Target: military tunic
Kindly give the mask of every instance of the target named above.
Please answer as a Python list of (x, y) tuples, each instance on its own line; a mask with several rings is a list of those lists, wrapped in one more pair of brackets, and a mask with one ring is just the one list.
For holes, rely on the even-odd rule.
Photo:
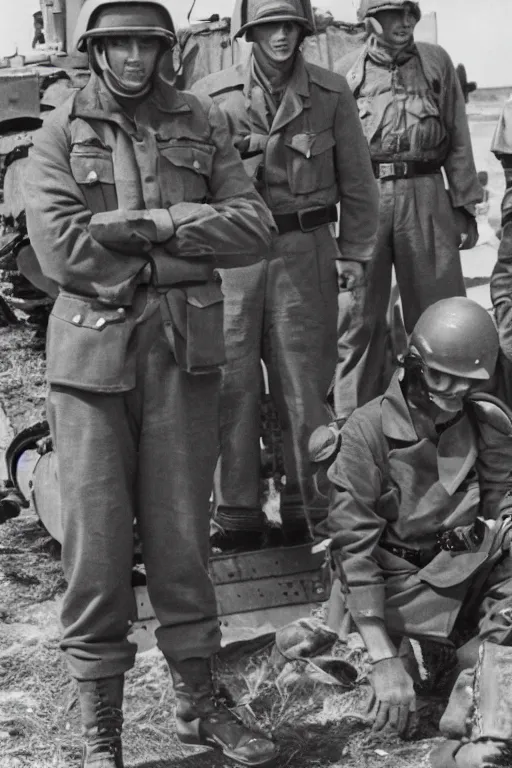
[[(512, 429), (509, 423), (504, 426), (494, 420), (492, 408), (485, 404), (470, 403), (460, 417), (441, 431), (437, 431), (433, 423), (410, 408), (402, 394), (399, 371), (394, 376), (385, 394), (356, 410), (342, 429), (341, 450), (327, 473), (334, 487), (327, 527), (334, 548), (340, 550), (347, 590), (347, 606), (355, 617), (371, 617), (385, 621), (389, 634), (426, 637), (446, 642), (449, 638), (464, 600), (471, 592), (472, 581), (488, 558), (484, 552), (435, 553), (439, 534), (457, 527), (473, 524), (479, 514), (485, 519), (496, 519), (505, 506), (512, 465)], [(512, 640), (512, 623), (509, 613), (501, 611), (512, 606), (512, 564), (509, 555), (498, 561), (489, 578), (480, 615), (480, 635), (509, 645)], [(401, 555), (401, 550), (429, 554), (422, 566)]]
[(136, 517), (142, 541), (149, 595), (159, 622), (157, 641), (167, 659), (208, 658), (219, 649), (220, 636), (214, 590), (207, 571), (209, 548), (209, 501), (218, 449), (220, 366), (224, 360), (222, 329), (222, 297), (214, 268), (256, 262), (269, 243), (272, 220), (245, 173), (220, 111), (210, 100), (179, 92), (160, 80), (130, 119), (94, 73), (86, 87), (52, 114), (34, 141), (26, 184), (28, 232), (43, 273), (57, 284), (59, 291), (48, 327), (47, 369), (49, 384), (48, 415), (56, 448), (64, 531), (62, 561), (68, 586), (62, 604), (63, 643), (74, 677), (85, 680), (120, 675), (132, 665), (136, 648), (126, 637), (136, 612), (132, 587), (133, 525)]
[[(380, 199), (380, 219), (377, 245), (370, 273), (364, 310), (366, 318), (366, 348), (355, 349), (350, 362), (349, 380), (353, 378), (360, 405), (383, 391), (385, 386), (386, 316), (390, 294), (393, 266), (400, 291), (405, 330), (410, 333), (422, 312), (431, 304), (444, 298), (465, 294), (459, 251), (460, 233), (454, 210), (466, 208), (474, 216), (474, 204), (482, 200), (482, 191), (476, 174), (464, 101), (455, 69), (447, 53), (439, 46), (421, 42), (409, 48), (393, 64), (386, 58), (380, 60), (381, 51), (376, 38), (371, 37), (362, 52), (351, 53), (337, 63), (335, 70), (346, 76), (357, 102), (360, 118), (377, 175), (383, 174), (379, 181)], [(393, 178), (393, 164), (412, 169), (410, 177)], [(348, 415), (342, 388), (337, 397), (339, 415)]]
[(259, 502), (258, 402), (260, 394), (259, 360), (262, 356), (268, 369), (271, 394), (277, 406), (284, 439), (286, 479), (285, 505), (291, 518), (293, 508), (304, 506), (312, 517), (325, 514), (313, 485), (307, 450), (310, 433), (329, 418), (326, 402), (338, 359), (343, 359), (358, 330), (353, 321), (360, 316), (356, 309), (361, 296), (362, 285), (341, 294), (338, 314), (337, 262), (342, 259), (365, 263), (372, 257), (377, 221), (377, 192), (368, 152), (345, 79), (304, 61), (298, 53), (292, 74), (274, 113), (267, 108), (267, 97), (253, 70), (253, 60), (206, 77), (194, 87), (213, 98), (227, 118), (235, 144), (240, 147), (247, 172), (255, 180), (256, 187), (275, 216), (340, 205), (340, 232), (337, 241), (329, 224), (318, 225), (307, 232), (306, 224), (275, 236), (264, 265), (224, 276), (223, 285), (226, 303), (226, 332), (228, 365), (224, 374), (224, 399), (221, 464), (216, 494), (219, 510), (236, 511), (257, 513)]

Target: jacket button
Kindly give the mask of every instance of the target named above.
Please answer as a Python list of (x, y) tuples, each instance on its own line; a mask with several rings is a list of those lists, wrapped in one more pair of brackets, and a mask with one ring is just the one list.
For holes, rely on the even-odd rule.
[(124, 317), (125, 313), (125, 309), (122, 307), (121, 307), (117, 309), (117, 313), (121, 316)]
[(193, 167), (197, 170), (199, 170), (201, 167), (200, 161), (196, 160), (193, 163)]
[(81, 325), (83, 321), (83, 319), (82, 315), (78, 314), (72, 317), (72, 323), (76, 325)]
[(88, 174), (86, 178), (85, 183), (91, 185), (97, 182), (98, 180), (98, 175), (96, 171), (92, 170), (88, 173)]
[(102, 328), (104, 325), (105, 327), (106, 322), (105, 318), (101, 317), (96, 321), (95, 326), (97, 328)]

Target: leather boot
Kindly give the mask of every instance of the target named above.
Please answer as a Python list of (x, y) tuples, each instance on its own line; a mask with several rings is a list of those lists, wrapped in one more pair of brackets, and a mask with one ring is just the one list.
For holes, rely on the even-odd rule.
[(193, 658), (177, 663), (168, 661), (174, 686), (177, 703), (176, 716), (177, 735), (181, 742), (192, 745), (201, 745), (219, 749), (227, 757), (244, 766), (270, 766), (274, 761), (279, 751), (272, 740), (245, 726), (239, 718), (230, 711), (217, 694), (214, 687), (209, 659)]
[(123, 718), (122, 711), (124, 676), (120, 675), (115, 677), (78, 682), (84, 742), (81, 768), (123, 768), (121, 737)]

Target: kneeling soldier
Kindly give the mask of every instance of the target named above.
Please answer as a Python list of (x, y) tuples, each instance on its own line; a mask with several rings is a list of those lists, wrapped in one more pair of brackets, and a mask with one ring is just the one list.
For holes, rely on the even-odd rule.
[[(496, 397), (479, 392), (493, 376), (498, 353), (498, 335), (490, 315), (479, 305), (463, 296), (439, 301), (424, 312), (414, 328), (402, 369), (396, 372), (385, 394), (356, 410), (342, 428), (337, 455), (327, 472), (333, 487), (327, 530), (332, 540), (333, 554), (346, 588), (346, 604), (369, 652), (372, 663), (373, 709), (376, 731), (388, 725), (403, 734), (416, 701), (413, 681), (397, 651), (403, 637), (425, 638), (457, 647), (462, 668), (476, 664), (478, 657), (491, 667), (498, 657), (493, 649), (500, 645), (499, 664), (512, 663), (512, 562), (508, 552), (511, 518), (505, 510), (512, 467), (512, 423), (507, 409)], [(512, 736), (512, 698), (508, 694), (507, 728), (479, 737), (506, 740)], [(484, 711), (487, 704), (480, 686), (480, 706)], [(457, 741), (450, 760), (460, 748)]]

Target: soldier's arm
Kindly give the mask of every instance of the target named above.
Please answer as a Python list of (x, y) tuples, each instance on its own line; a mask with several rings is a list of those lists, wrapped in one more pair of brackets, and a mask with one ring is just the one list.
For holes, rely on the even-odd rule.
[(500, 340), (503, 351), (508, 358), (512, 360), (512, 100), (505, 105), (497, 126), (491, 149), (501, 163), (504, 170), (506, 187), (501, 206), (501, 239), (498, 251), (498, 259), (491, 277), (491, 296), (500, 333)]
[(170, 207), (171, 216), (178, 228), (179, 236), (176, 247), (192, 253), (204, 246), (212, 251), (219, 266), (227, 267), (248, 264), (261, 259), (270, 244), (272, 231), (275, 227), (272, 215), (248, 178), (238, 152), (233, 145), (225, 116), (214, 102), (210, 102), (209, 111), (210, 137), (216, 148), (213, 158), (213, 167), (210, 183), (211, 201), (203, 206), (203, 211), (188, 218), (184, 204)]
[(343, 260), (366, 262), (371, 259), (376, 241), (378, 223), (379, 197), (378, 189), (372, 168), (368, 145), (363, 133), (355, 100), (344, 78), (343, 87), (340, 93), (335, 118), (335, 127), (337, 178), (340, 198), (340, 228), (339, 245)]
[(477, 177), (466, 111), (466, 105), (455, 68), (448, 54), (441, 47), (435, 46), (436, 54), (441, 58), (442, 68), (442, 81), (440, 85), (442, 96), (441, 108), (443, 121), (450, 137), (450, 148), (444, 163), (444, 167), (448, 181), (450, 198), (453, 208), (465, 208), (470, 214), (474, 215), (474, 205), (482, 200), (483, 193)]
[(149, 258), (146, 254), (151, 244), (141, 239), (135, 251), (130, 254), (106, 247), (93, 238), (89, 230), (92, 215), (80, 190), (73, 177), (69, 162), (70, 138), (63, 124), (57, 119), (51, 119), (36, 135), (30, 155), (29, 172), (25, 180), (24, 191), (26, 202), (28, 234), (44, 275), (65, 289), (75, 293), (98, 298), (105, 303), (117, 306), (130, 304), (136, 287), (140, 280), (139, 276)]
[(382, 492), (383, 478), (361, 424), (359, 415), (355, 414), (347, 422), (342, 431), (342, 438), (340, 450), (334, 463), (329, 470), (328, 475), (334, 486), (334, 490), (327, 525), (334, 553), (340, 556), (348, 593), (346, 598), (347, 606), (364, 640), (373, 661), (396, 656), (397, 652), (386, 631), (384, 610), (385, 590), (383, 575), (374, 556), (374, 551), (379, 542), (385, 526), (385, 520), (377, 514), (377, 504)]

